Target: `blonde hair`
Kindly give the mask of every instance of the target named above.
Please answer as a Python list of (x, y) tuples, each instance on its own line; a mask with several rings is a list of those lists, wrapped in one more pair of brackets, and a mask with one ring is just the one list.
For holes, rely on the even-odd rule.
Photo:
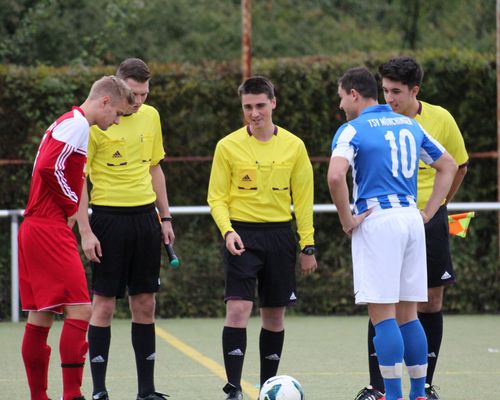
[(122, 100), (126, 100), (129, 105), (133, 105), (135, 102), (134, 94), (125, 81), (113, 75), (108, 76), (104, 76), (98, 80), (94, 82), (90, 90), (89, 99), (93, 100), (99, 98), (103, 96), (109, 96), (113, 104)]

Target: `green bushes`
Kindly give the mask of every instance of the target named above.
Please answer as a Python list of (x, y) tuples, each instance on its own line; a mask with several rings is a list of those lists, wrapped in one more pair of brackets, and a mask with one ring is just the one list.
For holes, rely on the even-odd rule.
[[(188, 65), (152, 65), (153, 78), (148, 102), (159, 109), (162, 120), (167, 156), (211, 156), (217, 141), (225, 135), (241, 126), (242, 118), (236, 90), (241, 79), (238, 63), (221, 63), (196, 67)], [(369, 55), (357, 53), (339, 57), (314, 57), (299, 59), (258, 60), (254, 64), (254, 73), (268, 76), (276, 83), (277, 103), (274, 121), (295, 133), (303, 139), (311, 156), (328, 158), (332, 135), (345, 118), (338, 108), (337, 79), (347, 67), (365, 65), (375, 72), (378, 65), (394, 54)], [(113, 74), (113, 68), (35, 68), (31, 69), (3, 66), (0, 71), (0, 158), (33, 160), (41, 134), (54, 118), (74, 104), (82, 103), (93, 80), (105, 74)], [(442, 105), (451, 111), (462, 130), (470, 152), (496, 150), (496, 83), (494, 56), (472, 53), (426, 51), (416, 54), (426, 73), (421, 94), (423, 100)], [(162, 274), (162, 289), (158, 297), (158, 314), (164, 317), (223, 316), (223, 279), (220, 252), (221, 241), (219, 233), (208, 215), (175, 217), (176, 251), (184, 262), (180, 269), (163, 269)], [(498, 272), (497, 218), (495, 212), (480, 212), (473, 222), (470, 234), (465, 240), (453, 238), (452, 243), (459, 285), (448, 290), (446, 309), (456, 312), (498, 312), (500, 308), (500, 288)], [(364, 312), (364, 308), (353, 305), (349, 241), (340, 229), (336, 214), (317, 214), (315, 218), (316, 234), (320, 267), (317, 274), (299, 279), (301, 300), (292, 312), (309, 314), (352, 313)], [(210, 168), (210, 161), (168, 162), (164, 164), (171, 205), (205, 205)], [(473, 158), (462, 188), (455, 201), (496, 201), (496, 160)], [(0, 166), (0, 209), (24, 208), (27, 195), (31, 168), (29, 164)], [(326, 183), (327, 162), (315, 162), (315, 204), (331, 203)], [(0, 293), (9, 293), (9, 242), (6, 237), (0, 244)], [(0, 307), (0, 319), (8, 317), (10, 303), (2, 296)], [(8, 237), (8, 224), (2, 221), (0, 235)], [(124, 305), (119, 313), (127, 313)]]

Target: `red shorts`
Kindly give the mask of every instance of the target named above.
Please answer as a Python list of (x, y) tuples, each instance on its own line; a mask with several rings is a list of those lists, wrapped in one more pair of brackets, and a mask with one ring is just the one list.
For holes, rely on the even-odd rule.
[(80, 256), (75, 236), (69, 227), (63, 222), (55, 222), (47, 219), (34, 217), (27, 217), (21, 225), (18, 237), (19, 271), (19, 284), (23, 311), (50, 311), (62, 314), (65, 306), (72, 305), (90, 304), (90, 300), (85, 272)]

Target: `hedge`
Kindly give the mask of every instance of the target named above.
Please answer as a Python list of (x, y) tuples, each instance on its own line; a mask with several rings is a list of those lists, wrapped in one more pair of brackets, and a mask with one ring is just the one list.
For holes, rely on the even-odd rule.
[[(50, 68), (46, 67), (26, 68), (4, 65), (0, 69), (0, 159), (30, 160), (27, 164), (0, 165), (0, 209), (22, 209), (26, 202), (33, 159), (43, 131), (58, 115), (85, 98), (91, 82), (101, 76), (115, 72), (112, 67), (86, 69), (81, 67)], [(171, 157), (186, 156), (210, 157), (218, 139), (241, 126), (242, 116), (236, 90), (241, 80), (239, 65), (235, 62), (200, 65), (151, 65), (153, 77), (148, 102), (160, 111), (167, 155)], [(328, 157), (332, 135), (345, 118), (338, 108), (337, 79), (348, 67), (364, 65), (375, 72), (379, 64), (395, 54), (390, 53), (376, 54), (355, 53), (342, 56), (255, 60), (252, 72), (270, 77), (276, 85), (277, 100), (274, 121), (303, 138), (311, 157)], [(453, 51), (448, 52), (428, 50), (414, 54), (424, 67), (425, 75), (420, 98), (450, 109), (462, 130), (470, 153), (496, 150), (496, 84), (495, 55)], [(162, 269), (162, 287), (157, 299), (157, 315), (163, 317), (210, 317), (224, 315), (221, 238), (209, 215), (194, 216), (176, 216), (174, 224), (176, 235), (176, 251), (184, 263), (180, 269)], [(447, 312), (475, 313), (500, 311), (500, 291), (498, 259), (497, 215), (493, 212), (478, 212), (466, 239), (451, 238), (459, 284), (447, 289), (445, 308)], [(319, 268), (317, 274), (298, 278), (300, 301), (290, 312), (316, 315), (365, 313), (365, 308), (353, 306), (350, 242), (342, 232), (336, 214), (316, 214), (315, 221)], [(205, 205), (210, 161), (164, 162), (170, 201), (173, 206)], [(491, 158), (472, 158), (465, 181), (455, 201), (496, 201), (496, 160)], [(0, 220), (0, 319), (10, 318), (10, 235), (8, 220)], [(315, 204), (331, 203), (326, 182), (327, 163), (320, 160), (313, 163), (315, 178)], [(128, 315), (127, 304), (121, 304), (118, 315)]]

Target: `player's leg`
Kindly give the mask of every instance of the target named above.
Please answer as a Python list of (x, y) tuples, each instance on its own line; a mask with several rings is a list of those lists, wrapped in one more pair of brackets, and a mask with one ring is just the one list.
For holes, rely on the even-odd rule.
[(59, 347), (63, 380), (63, 400), (72, 400), (81, 397), (81, 389), (86, 354), (88, 349), (87, 336), (87, 332), (91, 315), (91, 304), (84, 304), (82, 305), (70, 305), (65, 307), (66, 315), (61, 333)]
[(385, 390), (384, 383), (380, 370), (379, 363), (373, 340), (375, 336), (375, 329), (370, 319), (368, 323), (367, 348), (368, 352), (368, 364), (369, 368), (370, 384), (359, 391), (355, 397), (355, 400), (377, 400), (382, 398)]
[(377, 400), (382, 398), (385, 390), (384, 383), (380, 370), (379, 363), (373, 340), (375, 336), (375, 329), (370, 319), (368, 323), (367, 348), (368, 352), (368, 364), (369, 368), (370, 384), (359, 391), (354, 400)]
[(156, 346), (155, 323), (155, 294), (159, 289), (162, 240), (160, 223), (154, 205), (133, 208), (136, 212), (127, 217), (129, 221), (129, 225), (135, 233), (130, 236), (133, 240), (133, 253), (130, 258), (130, 267), (127, 281), (129, 297), (129, 303), (132, 316), (131, 338), (135, 356), (138, 386), (137, 400), (147, 399), (151, 400), (164, 399), (163, 395), (156, 391), (154, 377)]
[(396, 314), (405, 346), (404, 358), (410, 378), (411, 385), (410, 392), (410, 400), (425, 400), (425, 379), (427, 367), (427, 340), (422, 326), (417, 317), (417, 302), (425, 302), (427, 298), (427, 271), (425, 251), (425, 233), (421, 217), (417, 212), (412, 219), (409, 215), (406, 224), (412, 227), (404, 256), (401, 273), (400, 292), (400, 301), (396, 308)]
[(443, 285), (438, 287), (430, 287), (428, 290), (428, 302), (418, 304), (418, 316), (423, 326), (427, 336), (429, 349), (429, 367), (427, 383), (432, 384), (433, 377), (442, 340), (443, 330), (443, 316), (442, 309), (443, 303), (444, 289)]
[(222, 347), (225, 370), (227, 378), (227, 383), (223, 389), (229, 400), (238, 400), (242, 399), (241, 378), (247, 344), (247, 325), (252, 309), (255, 296), (255, 290), (258, 272), (264, 263), (260, 258), (259, 243), (259, 231), (253, 230), (255, 225), (263, 225), (247, 223), (233, 222), (233, 226), (240, 236), (246, 250), (241, 256), (233, 256), (224, 246), (224, 264), (225, 286), (224, 299), (226, 303), (226, 315), (222, 335)]
[(109, 353), (111, 338), (111, 324), (116, 304), (116, 298), (94, 294), (92, 301), (92, 314), (88, 332), (89, 352), (89, 356), (93, 386), (93, 395), (95, 399), (103, 400), (107, 399), (106, 378), (106, 373), (109, 357)]
[(155, 303), (155, 293), (144, 293), (135, 295), (129, 297), (129, 303), (132, 317), (131, 338), (135, 356), (137, 374), (138, 390), (138, 395), (143, 398), (155, 393), (154, 374), (156, 347), (155, 325), (154, 321)]
[(367, 387), (369, 393), (379, 399), (385, 391), (383, 379), (380, 370), (377, 355), (373, 341), (375, 334), (375, 329), (370, 319), (368, 325), (368, 358), (370, 381), (370, 388)]
[(26, 372), (31, 395), (31, 400), (47, 400), (48, 373), (48, 369), (51, 350), (47, 343), (48, 334), (54, 320), (54, 314), (51, 312), (42, 312), (30, 311), (28, 317), (23, 338), (22, 347), (22, 356)]
[(373, 340), (375, 336), (375, 329), (371, 320), (369, 318), (368, 325), (367, 345), (368, 355), (368, 364), (369, 368), (370, 384), (359, 391), (354, 400), (377, 400), (383, 397), (385, 390), (384, 382), (381, 374), (377, 355)]
[(401, 333), (395, 317), (395, 304), (380, 304), (370, 303), (368, 306), (368, 312), (375, 329), (374, 345), (378, 356), (379, 364), (386, 391), (384, 396), (388, 400), (397, 400), (402, 399), (402, 367), (404, 352), (404, 345)]
[[(19, 286), (23, 311), (35, 310), (48, 305), (50, 301), (50, 296), (45, 296), (43, 290), (40, 294), (39, 288), (47, 289), (46, 276), (44, 266), (46, 253), (43, 248), (46, 231), (41, 232), (37, 225), (33, 223), (31, 218), (26, 218), (21, 225), (18, 238), (19, 274)], [(26, 372), (32, 400), (47, 400), (48, 368), (51, 349), (47, 342), (48, 334), (54, 319), (53, 313), (45, 311), (29, 311), (22, 343), (22, 356)], [(43, 272), (42, 276), (37, 276)]]
[(277, 375), (278, 368), (280, 363), (284, 340), (284, 325), (285, 307), (262, 307), (260, 311), (262, 326), (259, 339), (260, 361), (260, 385), (262, 386), (266, 380), (273, 376)]
[[(352, 247), (354, 287), (356, 303), (361, 304), (369, 303), (370, 317), (374, 326), (374, 332), (369, 337), (373, 337), (373, 347), (370, 351), (370, 355), (376, 353), (378, 357), (379, 368), (384, 383), (391, 382), (391, 389), (384, 385), (388, 398), (399, 394), (401, 381), (399, 371), (402, 361), (399, 357), (399, 349), (402, 345), (402, 339), (397, 324), (391, 311), (395, 312), (394, 304), (400, 300), (400, 280), (402, 263), (406, 249), (409, 234), (406, 222), (407, 214), (418, 214), (417, 210), (403, 209), (394, 209), (390, 210), (376, 210), (353, 232)], [(356, 397), (357, 400), (377, 399), (383, 396), (380, 389), (369, 386), (361, 390)], [(395, 326), (398, 331), (391, 342), (390, 332), (394, 330)], [(376, 371), (372, 375), (378, 375)], [(379, 322), (380, 326), (375, 326)]]
[(449, 239), (449, 232), (447, 212), (446, 206), (442, 206), (435, 215), (425, 226), (428, 282), (428, 302), (418, 304), (418, 316), (425, 331), (428, 343), (428, 366), (426, 382), (426, 389), (429, 399), (437, 399), (438, 397), (432, 385), (443, 336), (443, 315), (442, 310), (444, 291), (444, 286), (450, 285), (455, 283), (455, 275), (451, 258)]
[[(64, 400), (80, 397), (81, 374), (83, 370), (82, 363), (87, 350), (86, 343), (86, 332), (90, 315), (90, 300), (87, 288), (87, 282), (84, 269), (81, 261), (75, 236), (65, 222), (39, 219), (30, 222), (25, 226), (32, 228), (27, 231), (30, 245), (27, 252), (23, 241), (21, 248), (23, 268), (30, 267), (29, 281), (31, 293), (26, 291), (26, 282), (22, 284), (24, 294), (30, 294), (26, 300), (34, 304), (29, 309), (34, 309), (62, 313), (63, 308), (75, 307), (76, 311), (70, 314), (67, 322), (65, 321), (61, 336), (60, 349), (63, 374)], [(50, 326), (53, 316), (46, 313), (37, 312), (32, 314), (29, 320), (44, 327)], [(26, 277), (23, 272), (21, 278), (24, 282)]]
[(92, 271), (92, 289), (93, 293), (92, 306), (92, 314), (88, 334), (90, 363), (93, 385), (93, 398), (99, 400), (108, 400), (108, 395), (106, 385), (106, 376), (111, 338), (111, 324), (116, 305), (116, 298), (123, 298), (125, 294), (128, 270), (127, 269), (129, 253), (132, 247), (125, 242), (130, 238), (131, 232), (126, 215), (122, 215), (119, 209), (113, 207), (93, 206), (93, 211), (90, 220), (92, 230), (99, 240), (102, 248), (102, 256), (99, 263), (91, 263)]
[(404, 359), (410, 379), (410, 389), (409, 400), (425, 399), (425, 381), (427, 366), (427, 341), (424, 330), (417, 317), (417, 306), (415, 302), (408, 302), (402, 301), (397, 306), (397, 317), (404, 343)]
[(224, 363), (227, 379), (227, 383), (223, 390), (228, 395), (227, 399), (238, 400), (241, 398), (241, 378), (247, 344), (247, 326), (253, 305), (253, 301), (245, 300), (234, 300), (226, 300), (226, 315), (222, 335), (222, 346)]
[(74, 244), (65, 248), (61, 247), (60, 258), (65, 260), (62, 264), (65, 271), (65, 275), (64, 279), (65, 285), (64, 297), (62, 298), (64, 303), (65, 317), (59, 343), (59, 347), (62, 371), (63, 383), (63, 400), (70, 400), (82, 398), (80, 389), (82, 382), (85, 358), (88, 350), (87, 335), (88, 327), (91, 314), (91, 304), (87, 286), (87, 281), (84, 268), (82, 264), (78, 250), (76, 241), (71, 231), (70, 236)]
[(260, 242), (265, 253), (265, 264), (258, 274), (258, 288), (262, 326), (259, 343), (260, 353), (260, 381), (261, 387), (266, 380), (277, 374), (283, 348), (285, 332), (284, 325), (285, 307), (296, 302), (297, 298), (296, 275), (296, 266), (297, 244), (296, 237), (289, 223), (277, 223), (273, 224), (266, 224), (259, 236)]
[(442, 310), (444, 291), (444, 286), (434, 287), (428, 289), (428, 302), (424, 303), (419, 303), (418, 308), (418, 317), (426, 333), (428, 349), (428, 365), (426, 381), (426, 385), (428, 397), (433, 400), (439, 398), (433, 386), (433, 379), (436, 368), (442, 340), (443, 336), (443, 314)]

